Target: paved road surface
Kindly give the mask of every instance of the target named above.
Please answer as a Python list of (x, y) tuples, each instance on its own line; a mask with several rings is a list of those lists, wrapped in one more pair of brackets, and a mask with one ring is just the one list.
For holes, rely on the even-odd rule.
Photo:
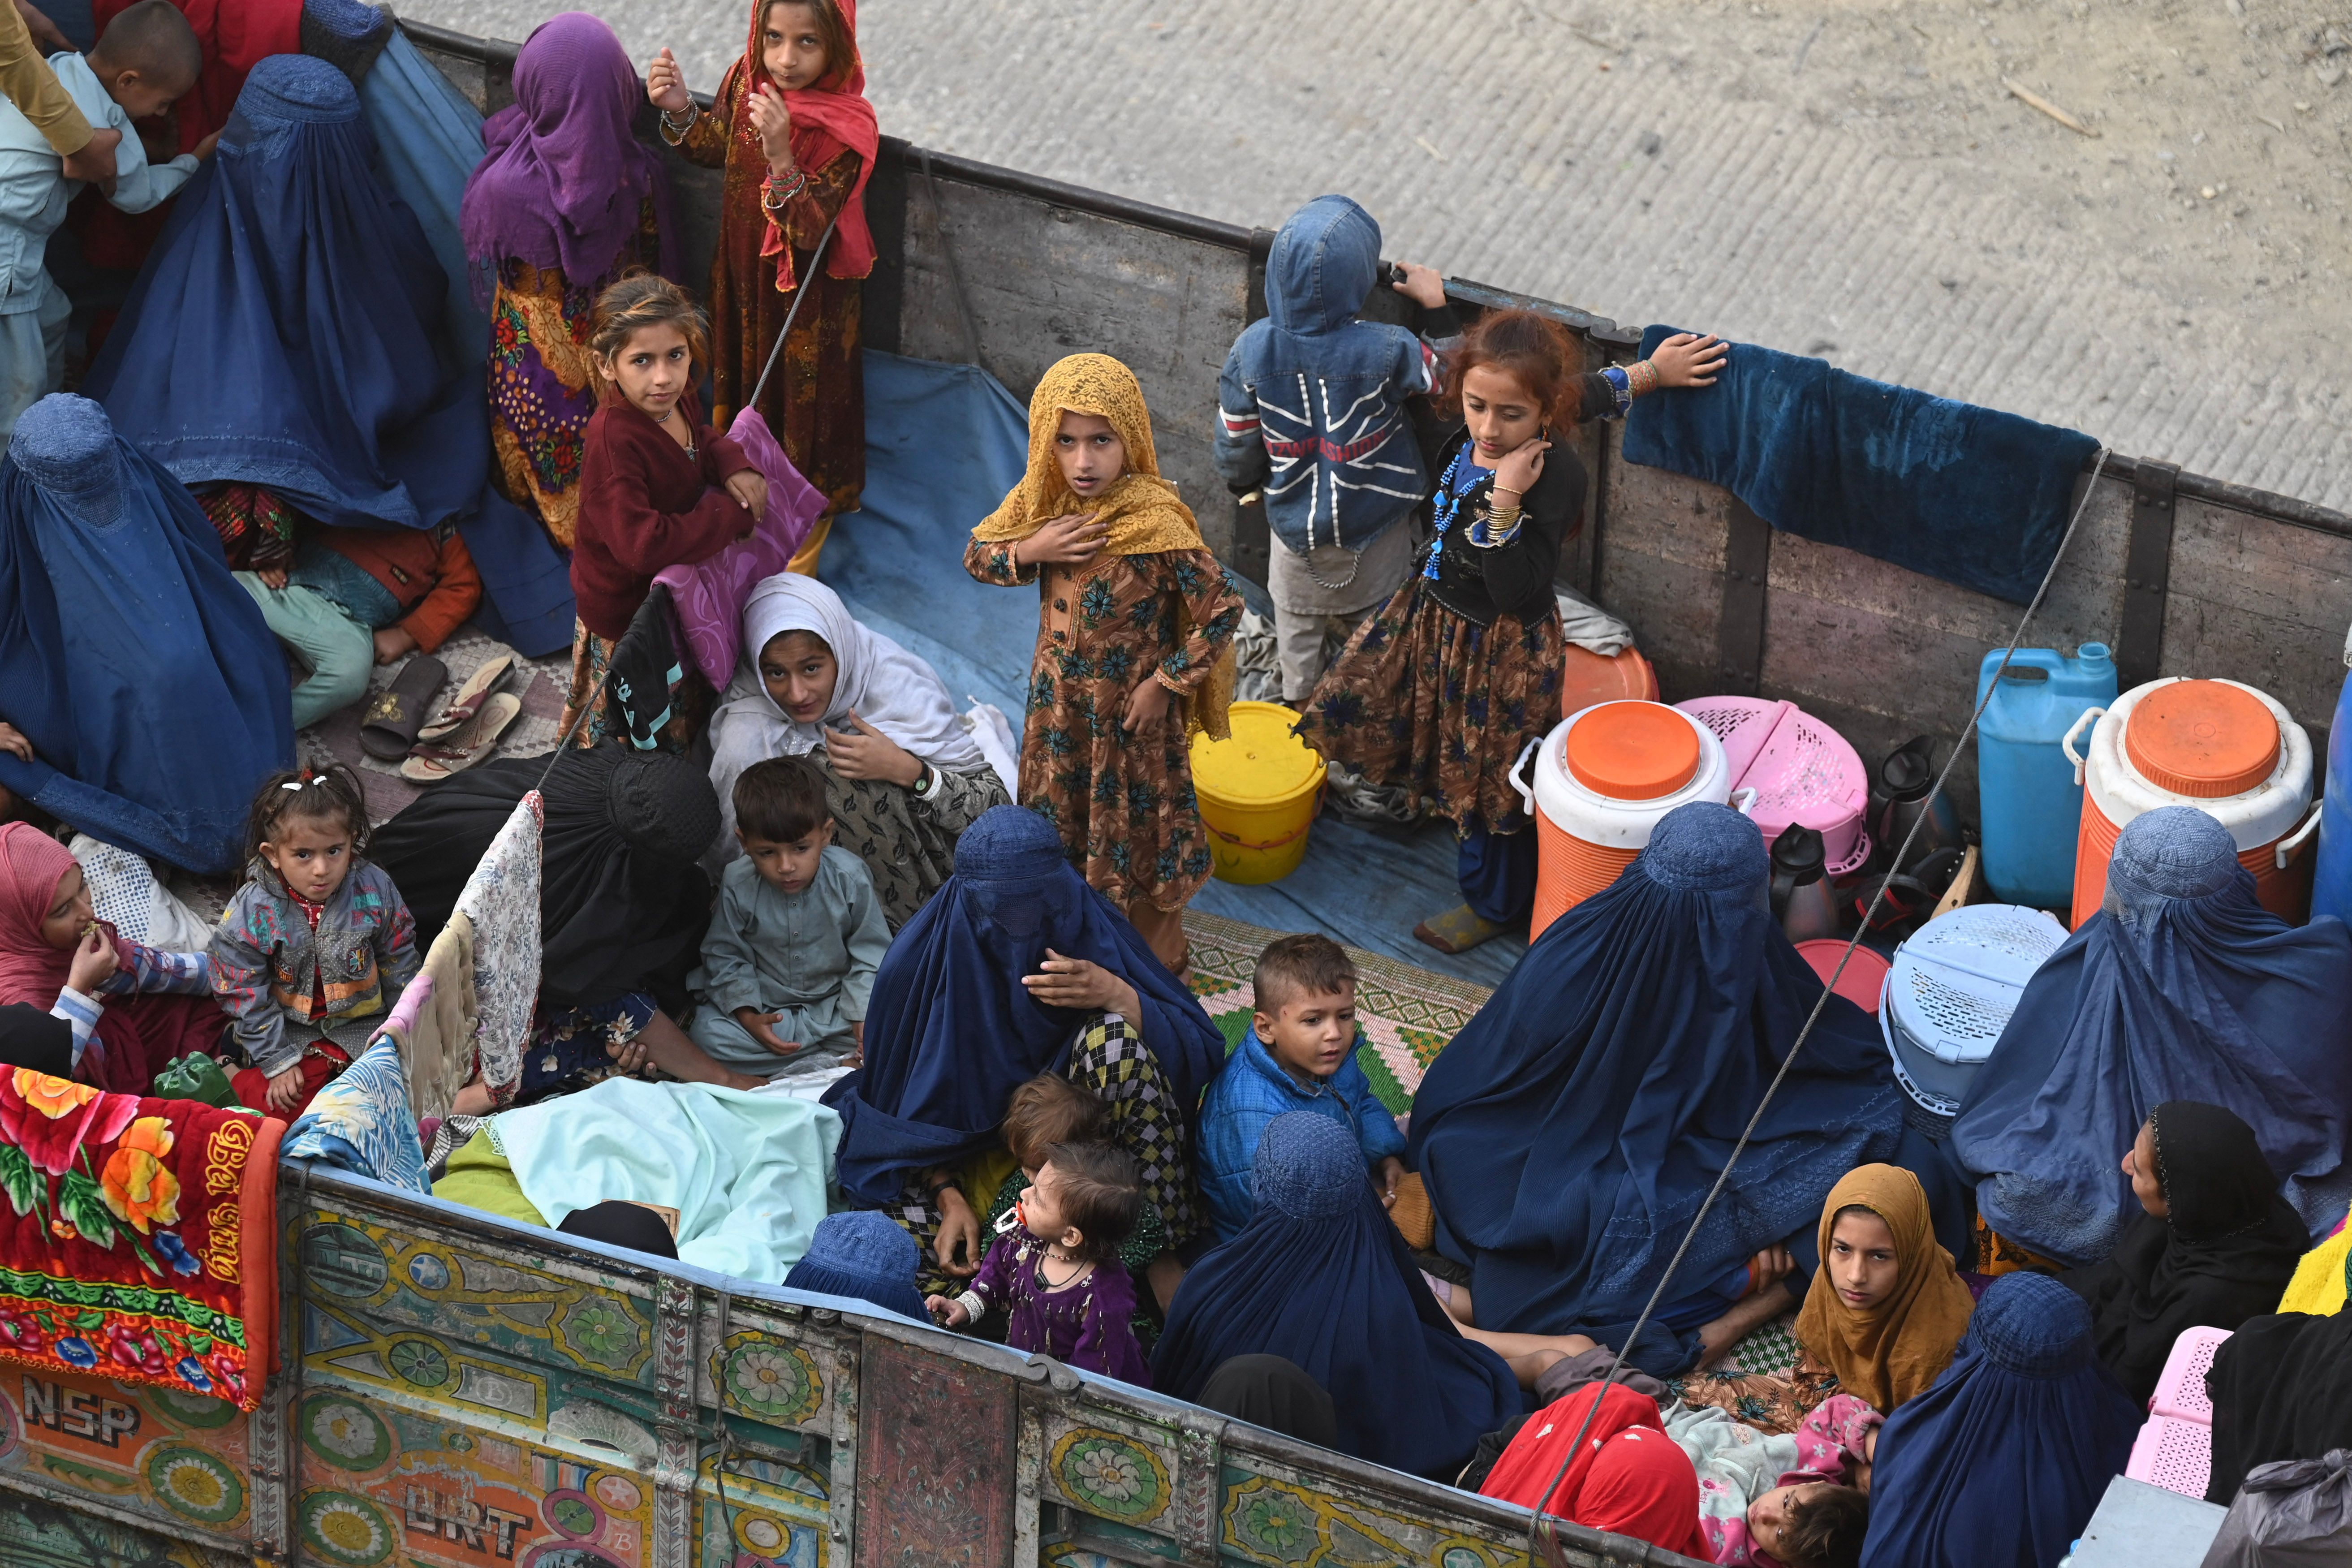
[[(1390, 253), (1632, 321), (1664, 321), (1825, 356), (1857, 372), (2086, 428), (2121, 450), (2352, 510), (2352, 439), (2341, 419), (2352, 363), (2343, 272), (2352, 47), (2313, 0), (1976, 0), (1654, 1), (1635, 5), (1516, 0), (866, 0), (862, 25), (872, 91), (886, 128), (931, 146), (1241, 223), (1271, 226), (1307, 196), (1344, 189), (1384, 222)], [(641, 62), (667, 42), (706, 89), (741, 46), (746, 12), (735, 0), (617, 0), (604, 9)], [(519, 39), (551, 6), (525, 0), (415, 0), (404, 15)], [(2005, 78), (2074, 115), (2097, 136), (2080, 135), (2010, 95)]]

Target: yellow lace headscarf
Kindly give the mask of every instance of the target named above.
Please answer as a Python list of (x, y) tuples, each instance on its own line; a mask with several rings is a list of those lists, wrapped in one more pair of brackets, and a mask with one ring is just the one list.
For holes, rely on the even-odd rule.
[[(973, 538), (985, 543), (1024, 540), (1055, 519), (1087, 510), (1109, 528), (1104, 549), (1113, 556), (1205, 550), (1197, 521), (1172, 484), (1160, 477), (1146, 401), (1135, 375), (1124, 363), (1107, 354), (1084, 353), (1065, 357), (1047, 371), (1032, 396), (1027, 470), (997, 510), (974, 528)], [(1083, 501), (1065, 482), (1054, 442), (1065, 410), (1105, 418), (1124, 445), (1129, 472), (1096, 499)], [(1234, 658), (1229, 644), (1188, 705), (1189, 723), (1220, 740), (1229, 734), (1227, 712), (1234, 680)], [(1178, 637), (1188, 639), (1192, 630), (1188, 613), (1179, 610)]]

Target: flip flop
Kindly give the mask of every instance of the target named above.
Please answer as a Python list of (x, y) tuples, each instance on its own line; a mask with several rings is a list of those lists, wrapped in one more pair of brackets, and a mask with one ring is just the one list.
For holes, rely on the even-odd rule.
[(1447, 954), (1463, 953), (1505, 932), (1507, 926), (1483, 919), (1465, 904), (1425, 921), (1415, 927), (1412, 935), (1418, 940)]
[(415, 733), (417, 742), (439, 742), (447, 738), (473, 719), (489, 695), (501, 684), (514, 667), (514, 656), (509, 653), (485, 661), (461, 686), (446, 706)]
[(417, 783), (437, 783), (467, 769), (488, 755), (500, 736), (520, 712), (521, 700), (511, 694), (502, 693), (490, 697), (466, 726), (442, 742), (420, 743), (399, 770), (403, 777)]
[(358, 738), (363, 752), (381, 762), (397, 762), (407, 755), (423, 723), (432, 700), (447, 679), (446, 667), (438, 658), (420, 653), (413, 656), (388, 687), (367, 703)]

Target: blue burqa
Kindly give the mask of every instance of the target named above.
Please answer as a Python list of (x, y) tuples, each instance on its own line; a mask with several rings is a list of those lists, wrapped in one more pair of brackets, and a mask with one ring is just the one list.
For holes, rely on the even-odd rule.
[(191, 487), (228, 480), (267, 488), (316, 521), (347, 527), (430, 526), (474, 509), (488, 476), (481, 363), (454, 363), (441, 337), (448, 282), (414, 213), (376, 177), (375, 148), (352, 83), (332, 65), (303, 56), (272, 56), (250, 72), (214, 158), (187, 185), (85, 384), (122, 434)]
[(255, 604), (228, 571), (215, 531), (179, 482), (113, 433), (97, 403), (56, 394), (21, 416), (7, 462), (0, 466), (0, 716), (29, 737), (37, 760), (28, 763), (0, 752), (0, 784), (94, 837), (208, 875), (240, 869), (246, 816), (261, 780), (293, 761), (287, 662)]
[(2090, 1309), (2072, 1289), (2047, 1276), (2020, 1271), (1999, 1278), (1979, 1302), (1952, 1363), (1927, 1391), (1906, 1402), (1885, 1421), (1875, 1452), (1870, 1517), (1860, 1568), (2045, 1568), (2059, 1562), (2086, 1525), (2109, 1483), (2126, 1463), (2143, 1414), (2094, 1353)]
[(2333, 916), (2296, 928), (2262, 908), (2230, 833), (2207, 813), (2185, 805), (2146, 813), (2124, 827), (2110, 861), (2106, 903), (2037, 970), (1956, 1118), (1949, 1146), (1976, 1188), (1982, 1219), (2004, 1238), (2071, 1265), (2103, 1260), (2139, 1206), (2118, 1163), (2153, 1108), (2168, 1100), (2196, 1101), (2230, 1110), (2251, 1126), (2289, 1202), (2316, 1235), (2344, 1215), (2352, 1180), (2344, 1154), (2352, 1118), (2352, 934)]
[(1062, 1070), (1087, 1014), (1034, 1002), (1021, 978), (1039, 972), (1048, 951), (1100, 965), (1125, 979), (1139, 995), (1141, 1016), (1132, 1021), (1190, 1120), (1226, 1054), (1225, 1039), (1185, 984), (1169, 973), (1125, 917), (1067, 864), (1056, 829), (1026, 807), (1005, 805), (984, 813), (958, 840), (955, 873), (895, 937), (876, 978), (865, 1030), (865, 1067), (827, 1093), (845, 1122), (838, 1157), (839, 1184), (855, 1200), (877, 1206), (895, 1202), (908, 1172), (960, 1160), (993, 1142), (1013, 1089), (1039, 1073)]
[(1293, 1111), (1266, 1124), (1252, 1168), (1257, 1206), (1249, 1224), (1231, 1241), (1211, 1251), (1183, 1277), (1152, 1364), (1154, 1387), (1175, 1397), (1196, 1401), (1217, 1369), (1236, 1356), (1272, 1354), (1296, 1365), (1330, 1394), (1337, 1418), (1338, 1450), (1411, 1473), (1451, 1481), (1486, 1433), (1498, 1430), (1525, 1410), (1510, 1367), (1491, 1350), (1462, 1336), (1434, 1298), (1372, 1188), (1351, 1131), (1313, 1112)]
[[(1433, 1062), (1415, 1099), (1409, 1163), (1424, 1176), (1436, 1215), (1438, 1250), (1471, 1265), (1481, 1326), (1521, 1332), (1586, 1332), (1662, 1376), (1692, 1363), (1696, 1332), (1653, 1321), (1635, 1345), (1626, 1336), (1824, 988), (1769, 912), (1767, 853), (1756, 825), (1725, 806), (1695, 802), (1664, 816), (1643, 852), (1613, 885), (1554, 921), (1483, 1009)], [(1899, 1094), (1878, 1028), (1852, 1003), (1832, 994), (1667, 1291), (1668, 1303), (1701, 1289), (1763, 1248), (1815, 1224), (1831, 1186), (1854, 1165), (1894, 1158), (1902, 1135)]]
[[(459, 211), (467, 184), (484, 155), (483, 117), (393, 23), (388, 13), (362, 0), (307, 0), (304, 14), (305, 51), (337, 64), (355, 78), (364, 121), (373, 137), (383, 181), (417, 219), (446, 280), (442, 323), (445, 360), (460, 366), (480, 366), (489, 348), (490, 327), (460, 235)], [(483, 581), (485, 598), (475, 617), (481, 629), (534, 658), (569, 647), (576, 616), (567, 558), (535, 518), (517, 508), (493, 484), (485, 484), (476, 507), (458, 526)], [(477, 374), (468, 383), (485, 449), (489, 440), (486, 379)]]

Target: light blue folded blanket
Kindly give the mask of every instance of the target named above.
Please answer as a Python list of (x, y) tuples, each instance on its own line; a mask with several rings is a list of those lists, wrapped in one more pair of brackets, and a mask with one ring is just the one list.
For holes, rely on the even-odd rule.
[(841, 1122), (837, 1113), (822, 1104), (780, 1093), (614, 1078), (586, 1090), (500, 1114), (487, 1123), (494, 1146), (506, 1157), (526, 1197), (555, 1226), (576, 1209), (615, 1199), (661, 1205), (678, 1211), (677, 1248), (681, 1262), (752, 1281), (778, 1286), (809, 1246), (816, 1225), (824, 1215)]

